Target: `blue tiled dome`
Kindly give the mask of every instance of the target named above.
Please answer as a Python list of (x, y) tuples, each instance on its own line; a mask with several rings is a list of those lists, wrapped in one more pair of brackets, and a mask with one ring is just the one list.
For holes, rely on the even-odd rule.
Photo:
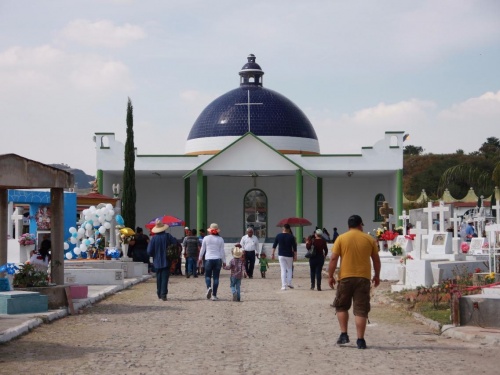
[(319, 146), (314, 128), (303, 112), (292, 102), (282, 95), (272, 90), (262, 87), (262, 77), (264, 73), (256, 62), (254, 55), (248, 55), (248, 61), (242, 68), (240, 72), (240, 87), (230, 91), (216, 99), (205, 108), (199, 116), (190, 131), (186, 145), (186, 154), (197, 154), (216, 153), (249, 131), (257, 136), (275, 148), (285, 153), (319, 153)]

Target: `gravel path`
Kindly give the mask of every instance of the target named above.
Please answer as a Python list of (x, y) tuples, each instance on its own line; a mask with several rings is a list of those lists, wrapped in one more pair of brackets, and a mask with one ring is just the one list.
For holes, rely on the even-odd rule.
[(232, 302), (229, 287), (229, 273), (223, 270), (219, 292), (220, 301), (206, 301), (203, 278), (171, 277), (169, 285), (169, 301), (164, 302), (156, 298), (154, 279), (118, 293), (76, 315), (43, 325), (26, 335), (0, 346), (0, 374), (30, 373), (35, 374), (149, 374), (156, 372), (162, 374), (361, 374), (430, 374), (434, 373), (467, 374), (496, 373), (498, 347), (481, 345), (440, 336), (405, 313), (386, 303), (382, 293), (389, 288), (386, 283), (376, 290), (366, 334), (368, 350), (358, 350), (355, 344), (356, 338), (354, 326), (350, 326), (351, 343), (344, 348), (335, 345), (339, 332), (337, 320), (331, 307), (334, 291), (328, 289), (325, 278), (322, 292), (309, 290), (308, 266), (300, 265), (295, 266), (294, 290), (280, 291), (279, 266), (273, 264), (266, 278), (244, 279), (242, 285), (242, 303)]

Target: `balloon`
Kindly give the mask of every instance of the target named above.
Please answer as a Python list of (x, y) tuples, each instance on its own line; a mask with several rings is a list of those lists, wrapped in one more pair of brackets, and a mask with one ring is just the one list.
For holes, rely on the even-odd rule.
[(85, 229), (90, 230), (92, 229), (92, 224), (88, 223), (85, 225)]
[(74, 237), (72, 237), (71, 236), (70, 241), (72, 244), (76, 244), (77, 243), (77, 239)]
[(124, 226), (124, 220), (122, 216), (120, 215), (116, 215), (116, 218), (115, 218), (118, 225)]
[(72, 233), (72, 238), (77, 238), (78, 234), (79, 233), (76, 232)]
[(108, 211), (113, 209), (113, 206), (112, 205), (108, 203), (107, 205), (106, 203), (106, 208)]
[(83, 241), (83, 244), (86, 244), (84, 245), (89, 246), (91, 243), (89, 239), (87, 239)]
[(81, 253), (81, 249), (78, 247), (77, 247), (72, 251), (76, 254), (74, 255), (80, 255)]
[(127, 236), (131, 236), (135, 234), (134, 230), (130, 228), (126, 227), (124, 228), (122, 228), (119, 230), (121, 234)]
[(73, 233), (77, 233), (75, 232), (77, 231), (75, 227), (70, 227), (69, 230), (69, 232), (73, 234)]
[(99, 233), (101, 234), (105, 234), (106, 230), (107, 229), (103, 226), (99, 227)]
[(86, 252), (87, 251), (87, 247), (86, 245), (82, 243), (79, 248), (82, 252)]
[(109, 213), (112, 217), (113, 216), (115, 215), (115, 211), (114, 210), (110, 210)]
[(64, 250), (68, 250), (69, 248), (69, 244), (66, 242), (64, 242), (64, 246), (63, 244)]
[(84, 234), (85, 230), (84, 228), (79, 228), (78, 231), (79, 234)]
[(89, 240), (90, 244), (94, 244), (95, 240), (94, 242), (94, 238), (89, 238)]
[(66, 256), (67, 259), (72, 259), (73, 256), (71, 252), (67, 252), (65, 256)]
[(105, 222), (103, 225), (106, 229), (110, 229), (111, 228), (111, 224), (109, 222)]

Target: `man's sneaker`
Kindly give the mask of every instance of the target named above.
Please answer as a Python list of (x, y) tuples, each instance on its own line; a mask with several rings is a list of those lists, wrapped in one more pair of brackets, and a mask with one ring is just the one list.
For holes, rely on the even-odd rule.
[(367, 342), (363, 339), (357, 339), (357, 348), (360, 349), (365, 349), (367, 348), (366, 343)]
[(341, 333), (341, 334), (338, 339), (337, 342), (338, 345), (342, 345), (346, 344), (350, 342), (349, 337), (347, 333)]
[(290, 284), (289, 286), (288, 284), (288, 288), (293, 289), (294, 289), (294, 286)]
[(212, 301), (216, 301), (219, 300), (217, 296), (213, 295), (211, 298)]
[(208, 288), (206, 294), (206, 298), (209, 299), (212, 297), (212, 288), (210, 288), (212, 287)]
[(286, 291), (286, 286), (284, 286), (280, 289), (284, 291), (285, 289)]
[(238, 299), (236, 291), (235, 293), (234, 291), (232, 299), (233, 301), (237, 301)]

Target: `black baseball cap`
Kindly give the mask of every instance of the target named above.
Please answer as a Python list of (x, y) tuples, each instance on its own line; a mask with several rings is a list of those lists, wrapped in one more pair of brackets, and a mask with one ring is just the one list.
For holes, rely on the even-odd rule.
[(353, 215), (349, 217), (348, 222), (348, 227), (351, 228), (355, 228), (361, 225), (364, 226), (362, 218), (358, 215)]

